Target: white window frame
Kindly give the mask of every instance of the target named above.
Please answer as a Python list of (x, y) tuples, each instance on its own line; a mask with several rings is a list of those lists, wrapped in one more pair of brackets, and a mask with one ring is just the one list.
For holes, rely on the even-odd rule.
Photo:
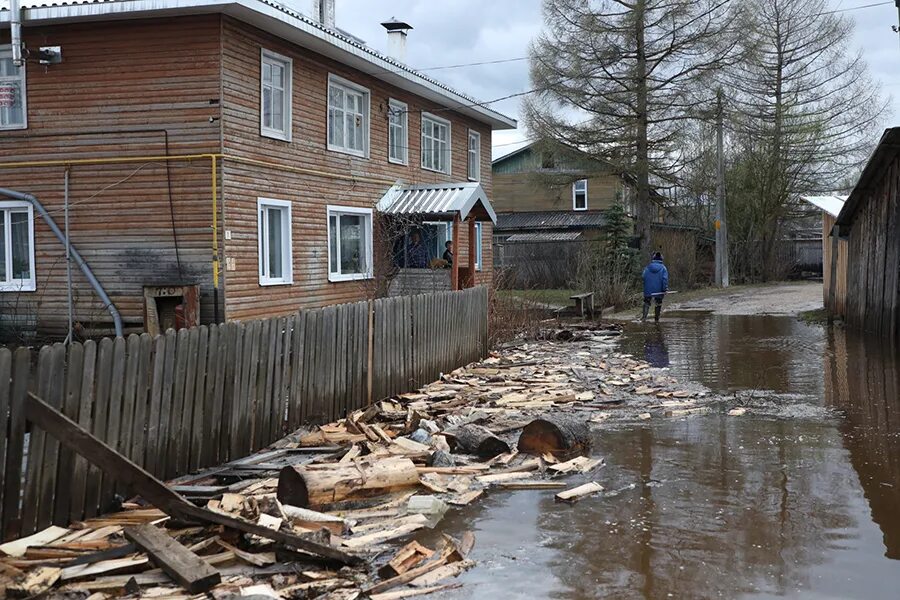
[[(468, 177), (469, 181), (480, 181), (481, 177), (481, 133), (470, 129), (468, 133), (467, 161)], [(473, 139), (476, 143), (473, 151)]]
[[(584, 211), (588, 210), (588, 179), (579, 179), (572, 183), (572, 205), (573, 211)], [(583, 192), (584, 196), (584, 207), (578, 207), (576, 198), (578, 193), (577, 186), (581, 183), (585, 184)]]
[[(393, 99), (389, 99), (388, 104), (389, 117), (388, 120), (388, 159), (390, 163), (404, 165), (408, 165), (409, 148), (408, 105), (398, 100)], [(399, 158), (390, 156), (392, 147), (391, 140), (395, 127), (400, 128), (401, 137), (399, 146), (402, 156)], [(391, 118), (394, 114), (399, 116), (400, 123), (397, 127), (392, 123)]]
[[(36, 275), (34, 229), (34, 218), (33, 207), (29, 202), (13, 201), (0, 201), (0, 226), (4, 231), (3, 239), (6, 246), (4, 250), (5, 262), (5, 275), (8, 279), (0, 281), (0, 292), (36, 292)], [(10, 216), (11, 210), (26, 209), (28, 215), (29, 243), (30, 279), (12, 279), (12, 248), (11, 221)]]
[[(258, 244), (258, 264), (259, 286), (291, 285), (293, 281), (292, 236), (292, 203), (288, 201), (269, 198), (259, 197), (257, 203), (258, 226), (257, 230)], [(279, 278), (271, 278), (267, 275), (268, 245), (268, 225), (264, 217), (264, 208), (273, 208), (286, 209), (286, 218), (282, 225), (283, 229), (282, 235), (286, 242), (282, 247), (282, 263), (284, 267), (284, 276)]]
[(483, 250), (482, 245), (482, 222), (475, 222), (475, 229), (476, 242), (475, 246), (476, 250), (475, 265), (476, 271), (482, 271)]
[[(292, 68), (292, 59), (274, 52), (261, 48), (260, 63), (260, 95), (259, 99), (260, 105), (260, 135), (288, 142), (292, 140), (292, 83), (293, 79)], [(285, 71), (285, 78), (283, 110), (283, 129), (267, 126), (265, 122), (264, 105), (264, 95), (265, 85), (263, 73), (265, 62), (281, 64)]]
[[(369, 208), (364, 208), (336, 205), (328, 205), (326, 217), (327, 245), (327, 259), (328, 281), (337, 282), (369, 279), (373, 278), (373, 253), (374, 249), (373, 240), (373, 210)], [(366, 241), (366, 254), (367, 264), (364, 273), (345, 274), (331, 271), (331, 251), (332, 245), (330, 221), (332, 216), (339, 216), (344, 214), (353, 215), (365, 215), (367, 232)], [(337, 261), (338, 268), (340, 269), (340, 242), (336, 246), (338, 252)], [(339, 224), (337, 230), (341, 230)]]
[[(423, 112), (421, 122), (421, 147), (420, 151), (421, 159), (421, 169), (451, 175), (452, 169), (452, 125), (450, 121), (436, 116), (430, 113)], [(447, 129), (446, 170), (442, 170), (425, 166), (425, 123), (427, 121), (448, 127)], [(432, 135), (431, 140), (437, 140)]]
[[(370, 139), (371, 93), (369, 89), (353, 82), (333, 74), (328, 75), (328, 86), (326, 92), (326, 141), (328, 150), (364, 158), (369, 158)], [(332, 86), (341, 87), (345, 94), (348, 92), (364, 96), (364, 113), (362, 117), (364, 122), (363, 147), (362, 151), (335, 144), (328, 138), (331, 130), (331, 108), (330, 103)], [(346, 105), (340, 109), (346, 111)], [(344, 144), (346, 142), (346, 129), (345, 134)]]
[[(0, 77), (0, 82), (5, 81), (19, 80), (21, 88), (21, 95), (23, 120), (21, 124), (4, 125), (0, 124), (0, 130), (14, 130), (27, 129), (28, 116), (27, 105), (27, 93), (26, 84), (27, 80), (26, 71), (26, 66), (24, 63), (19, 69), (20, 74), (18, 77), (4, 76)], [(0, 59), (12, 58), (12, 46), (8, 44), (0, 47)]]

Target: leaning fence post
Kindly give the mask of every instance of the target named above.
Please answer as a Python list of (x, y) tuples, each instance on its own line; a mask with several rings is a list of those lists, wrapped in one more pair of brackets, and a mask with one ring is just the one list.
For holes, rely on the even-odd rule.
[(367, 347), (367, 406), (371, 406), (373, 402), (373, 374), (374, 352), (374, 300), (368, 300), (368, 324)]

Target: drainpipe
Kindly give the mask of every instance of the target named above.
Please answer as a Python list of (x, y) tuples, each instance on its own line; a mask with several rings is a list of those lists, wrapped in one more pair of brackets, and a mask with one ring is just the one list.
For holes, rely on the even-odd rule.
[[(88, 265), (74, 246), (68, 243), (68, 248), (71, 254), (71, 258), (75, 261), (109, 312), (113, 320), (117, 338), (123, 336), (123, 328), (121, 316), (102, 286), (96, 278)], [(61, 231), (52, 217), (36, 197), (32, 195), (0, 187), (0, 196), (4, 196), (18, 200), (28, 202), (35, 208), (62, 244), (66, 245), (66, 237)]]
[(12, 62), (17, 67), (21, 67), (24, 63), (22, 52), (21, 19), (21, 15), (20, 0), (10, 0), (10, 17)]

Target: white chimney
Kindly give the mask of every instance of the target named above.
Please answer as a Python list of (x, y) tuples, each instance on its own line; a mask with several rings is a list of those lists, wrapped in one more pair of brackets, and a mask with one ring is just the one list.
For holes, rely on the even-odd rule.
[(313, 13), (315, 18), (324, 26), (331, 29), (335, 29), (335, 0), (313, 0)]
[(387, 30), (388, 36), (388, 55), (399, 62), (405, 64), (406, 60), (406, 54), (407, 32), (412, 29), (412, 26), (393, 17), (391, 19), (380, 24)]

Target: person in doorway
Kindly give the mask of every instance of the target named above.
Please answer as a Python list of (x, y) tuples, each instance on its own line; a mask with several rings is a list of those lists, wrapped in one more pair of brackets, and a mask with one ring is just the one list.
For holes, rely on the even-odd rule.
[(449, 240), (445, 242), (445, 250), (443, 254), (443, 259), (447, 264), (447, 268), (452, 267), (453, 261), (453, 254), (452, 241)]
[(646, 320), (648, 316), (651, 304), (655, 299), (654, 314), (655, 321), (659, 322), (664, 297), (668, 289), (668, 274), (667, 269), (663, 262), (663, 255), (659, 252), (655, 252), (650, 263), (645, 268), (643, 272), (643, 307), (642, 320)]
[(410, 234), (406, 252), (406, 266), (409, 268), (427, 268), (428, 264), (428, 252), (422, 241), (421, 234), (416, 230)]

